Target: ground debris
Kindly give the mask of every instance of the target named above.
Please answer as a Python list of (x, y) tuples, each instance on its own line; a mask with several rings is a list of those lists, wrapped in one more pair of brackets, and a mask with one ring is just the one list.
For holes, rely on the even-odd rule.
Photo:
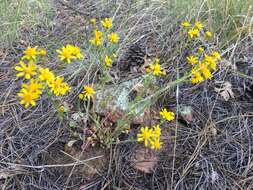
[(155, 167), (156, 166), (158, 161), (157, 152), (149, 148), (146, 148), (142, 146), (138, 146), (135, 150), (133, 154), (131, 159), (132, 163), (132, 166), (137, 170), (146, 173), (152, 173)]
[(216, 87), (214, 88), (215, 92), (217, 92), (220, 96), (224, 98), (225, 101), (227, 101), (231, 98), (234, 98), (234, 94), (232, 90), (232, 84), (230, 82), (226, 81), (227, 82), (222, 83), (220, 87)]

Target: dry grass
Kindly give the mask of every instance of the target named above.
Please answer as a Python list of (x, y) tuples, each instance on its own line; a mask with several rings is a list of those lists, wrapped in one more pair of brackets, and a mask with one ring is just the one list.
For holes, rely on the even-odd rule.
[[(0, 55), (1, 63), (0, 106), (0, 171), (9, 177), (0, 176), (0, 188), (5, 189), (78, 189), (82, 186), (86, 189), (179, 189), (187, 190), (198, 189), (208, 189), (212, 190), (227, 189), (249, 190), (253, 188), (252, 180), (253, 170), (252, 150), (253, 144), (253, 88), (252, 84), (253, 62), (252, 9), (250, 0), (202, 1), (192, 1), (192, 3), (183, 0), (157, 1), (97, 1), (85, 1), (81, 2), (73, 0), (71, 7), (65, 6), (68, 1), (60, 1), (55, 4), (55, 17), (50, 21), (53, 23), (27, 29), (23, 24), (19, 24), (0, 32), (9, 36), (4, 41), (4, 46), (9, 48)], [(74, 137), (71, 131), (57, 119), (55, 111), (44, 96), (37, 107), (30, 109), (25, 109), (18, 104), (16, 96), (20, 83), (15, 77), (13, 66), (21, 52), (28, 45), (39, 45), (53, 50), (63, 44), (68, 43), (76, 43), (85, 49), (89, 32), (86, 26), (89, 18), (113, 16), (119, 32), (124, 37), (120, 49), (119, 55), (123, 55), (125, 50), (128, 45), (138, 42), (145, 46), (149, 56), (160, 56), (169, 74), (168, 78), (164, 82), (174, 79), (186, 71), (185, 56), (190, 49), (186, 47), (179, 34), (181, 30), (178, 26), (182, 20), (198, 18), (202, 20), (217, 33), (215, 47), (221, 50), (225, 59), (229, 61), (232, 65), (221, 67), (215, 75), (214, 80), (195, 86), (188, 84), (178, 84), (173, 88), (163, 93), (158, 102), (154, 102), (158, 107), (167, 106), (174, 107), (177, 113), (183, 105), (191, 106), (194, 112), (194, 120), (189, 125), (179, 118), (175, 128), (175, 142), (171, 151), (162, 154), (158, 165), (152, 174), (141, 174), (129, 166), (135, 143), (124, 143), (113, 146), (108, 150), (109, 163), (106, 170), (98, 174), (96, 178), (88, 180), (79, 173), (72, 173), (66, 176), (66, 167), (72, 169), (71, 163), (82, 164), (73, 159), (67, 167), (65, 162), (57, 166), (49, 162), (49, 157), (53, 157), (54, 161), (61, 157), (64, 144)], [(232, 85), (235, 97), (225, 102), (214, 90), (217, 81), (229, 81)], [(89, 70), (85, 73), (81, 69), (75, 71), (75, 77), (68, 82), (83, 84), (87, 79), (94, 81)], [(15, 15), (11, 11), (0, 16), (10, 19), (12, 15), (15, 21), (7, 20), (7, 24), (19, 22), (20, 14)], [(75, 97), (71, 96), (65, 99), (71, 103)], [(17, 31), (22, 33), (16, 38)], [(73, 73), (72, 69), (65, 72)], [(57, 68), (52, 63), (51, 68)], [(16, 39), (14, 44), (6, 42), (11, 42)]]
[(1, 19), (0, 24), (0, 47), (6, 47), (11, 46), (14, 41), (19, 37), (21, 37), (20, 32), (22, 28), (30, 28), (35, 27), (39, 24), (47, 24), (47, 18), (51, 17), (52, 9), (52, 5), (49, 1), (45, 0), (45, 1), (36, 0), (28, 1), (22, 0), (18, 1), (12, 0), (1, 0), (0, 5), (0, 11), (1, 9), (0, 16)]

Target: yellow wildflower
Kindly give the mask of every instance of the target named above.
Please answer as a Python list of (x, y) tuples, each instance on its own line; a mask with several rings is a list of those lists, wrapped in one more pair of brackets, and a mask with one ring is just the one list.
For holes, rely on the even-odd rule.
[(23, 82), (22, 86), (24, 90), (25, 88), (28, 92), (29, 90), (29, 93), (33, 93), (38, 95), (42, 94), (41, 88), (42, 90), (43, 86), (43, 85), (37, 81), (36, 81), (33, 79), (31, 79), (29, 83), (25, 84)]
[(112, 22), (112, 18), (104, 18), (101, 22), (104, 28), (108, 29), (112, 27), (113, 26)]
[(40, 49), (37, 51), (37, 55), (44, 56), (47, 54), (46, 50), (44, 49)]
[(92, 18), (91, 20), (90, 18), (90, 22), (94, 25), (96, 25), (97, 21), (96, 18)]
[(144, 145), (147, 146), (149, 145), (152, 135), (153, 130), (148, 128), (149, 127), (141, 127), (140, 132), (141, 133), (137, 134), (137, 141), (139, 142), (144, 141)]
[(39, 68), (39, 73), (40, 71), (39, 79), (42, 81), (46, 81), (49, 85), (49, 83), (53, 82), (53, 81), (55, 78), (54, 74), (52, 74), (54, 73), (50, 71), (49, 68), (44, 68), (46, 69), (42, 68)]
[(20, 103), (21, 104), (25, 106), (26, 109), (29, 105), (35, 106), (36, 105), (36, 101), (35, 103), (36, 99), (40, 96), (36, 93), (30, 92), (30, 91), (24, 88), (22, 88), (18, 94), (19, 97), (21, 98)]
[(84, 57), (85, 56), (81, 53), (81, 49), (77, 46), (72, 46), (72, 53), (75, 58), (79, 59), (83, 59)]
[(101, 31), (95, 30), (94, 31), (94, 36), (90, 41), (91, 44), (97, 46), (98, 46), (102, 45), (103, 39), (103, 33)]
[(181, 23), (181, 26), (186, 27), (184, 28), (190, 27), (190, 23), (187, 21), (185, 21)]
[(88, 86), (84, 86), (84, 87), (83, 91), (79, 94), (79, 98), (82, 100), (87, 100), (93, 97), (94, 94), (95, 96), (96, 92), (95, 91), (92, 87)]
[(160, 125), (155, 125), (157, 126), (153, 126), (153, 137), (158, 138), (160, 138), (161, 132), (161, 130)]
[(215, 57), (207, 55), (208, 54), (205, 54), (204, 59), (205, 63), (206, 61), (207, 63), (211, 69), (216, 71), (217, 69), (217, 59), (216, 61)]
[(66, 110), (64, 106), (62, 105), (58, 108), (58, 112), (62, 113), (66, 112)]
[(32, 76), (37, 74), (36, 71), (36, 67), (37, 67), (32, 60), (30, 60), (27, 65), (22, 61), (19, 62), (19, 65), (21, 66), (16, 66), (15, 69), (16, 70), (20, 72), (15, 76), (19, 77), (23, 77), (24, 75), (25, 79), (30, 79)]
[(206, 39), (210, 39), (212, 37), (212, 33), (210, 31), (206, 31), (205, 33), (205, 37)]
[(194, 25), (194, 28), (198, 30), (202, 30), (203, 28), (203, 24), (201, 22), (197, 21)]
[(56, 96), (64, 95), (72, 88), (65, 82), (64, 81), (64, 77), (62, 76), (57, 76), (52, 82), (48, 84), (52, 91)]
[(195, 84), (199, 83), (203, 81), (204, 81), (204, 79), (201, 74), (202, 73), (198, 72), (195, 68), (192, 68), (192, 83)]
[(151, 70), (150, 68), (145, 68), (146, 73), (148, 74), (152, 71)]
[(165, 108), (160, 111), (160, 116), (161, 114), (162, 118), (168, 121), (172, 121), (175, 117), (175, 114), (172, 112), (167, 111), (167, 109)]
[(35, 60), (36, 58), (37, 53), (38, 55), (37, 48), (38, 47), (35, 47), (33, 48), (29, 46), (30, 47), (25, 48), (27, 49), (23, 51), (24, 55), (22, 58), (23, 59), (31, 60)]
[(218, 60), (219, 62), (221, 59), (221, 55), (216, 51), (215, 50), (212, 54), (212, 56)]
[(199, 50), (197, 50), (199, 54), (203, 53), (204, 51), (205, 50), (201, 47), (199, 48), (197, 49)]
[(192, 65), (196, 64), (197, 62), (198, 64), (198, 57), (194, 56), (190, 55), (192, 56), (188, 56), (187, 58), (187, 62)]
[(117, 57), (118, 56), (114, 53), (113, 52), (112, 56), (115, 60)]
[(149, 65), (149, 68), (145, 70), (147, 71), (145, 72), (149, 71), (147, 72), (152, 72), (153, 75), (157, 76), (162, 75), (166, 75), (166, 71), (162, 68), (161, 69), (160, 60), (158, 59), (156, 59), (154, 63)]
[(160, 150), (162, 146), (161, 147), (162, 143), (160, 140), (160, 138), (155, 138), (157, 139), (154, 139), (150, 141), (150, 145), (151, 149), (153, 149)]
[(111, 67), (112, 65), (112, 59), (107, 55), (106, 54), (104, 61), (104, 62), (107, 67)]
[(192, 40), (192, 38), (199, 37), (200, 34), (198, 29), (191, 29), (188, 31), (188, 35)]
[(209, 69), (207, 68), (206, 64), (203, 64), (203, 63), (199, 65), (200, 71), (203, 75), (205, 79), (211, 79), (213, 76)]
[(119, 37), (117, 33), (111, 32), (113, 33), (108, 34), (108, 38), (111, 43), (118, 43), (119, 39)]
[(73, 50), (71, 46), (67, 45), (68, 46), (64, 46), (60, 49), (57, 49), (56, 51), (58, 54), (58, 58), (59, 56), (60, 60), (65, 61), (68, 63), (70, 63), (73, 61), (71, 60), (75, 58), (75, 56), (73, 54)]

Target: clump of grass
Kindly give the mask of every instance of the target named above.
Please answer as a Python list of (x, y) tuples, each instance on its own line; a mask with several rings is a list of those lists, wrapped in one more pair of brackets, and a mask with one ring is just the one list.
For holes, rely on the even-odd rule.
[(6, 47), (10, 46), (15, 39), (19, 36), (20, 29), (22, 28), (29, 27), (33, 27), (38, 24), (47, 21), (47, 17), (49, 14), (52, 7), (51, 8), (50, 1), (48, 0), (28, 0), (30, 1), (24, 0), (18, 0), (20, 1), (12, 0), (1, 0), (0, 3), (0, 47)]

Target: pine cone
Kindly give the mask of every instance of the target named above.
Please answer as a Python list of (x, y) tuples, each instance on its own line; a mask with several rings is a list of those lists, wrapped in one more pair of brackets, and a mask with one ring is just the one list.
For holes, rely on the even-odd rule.
[(145, 62), (145, 58), (147, 55), (145, 49), (145, 48), (142, 44), (136, 43), (131, 45), (123, 56), (119, 61), (119, 70), (122, 71), (131, 71), (131, 68), (137, 67), (141, 67)]

